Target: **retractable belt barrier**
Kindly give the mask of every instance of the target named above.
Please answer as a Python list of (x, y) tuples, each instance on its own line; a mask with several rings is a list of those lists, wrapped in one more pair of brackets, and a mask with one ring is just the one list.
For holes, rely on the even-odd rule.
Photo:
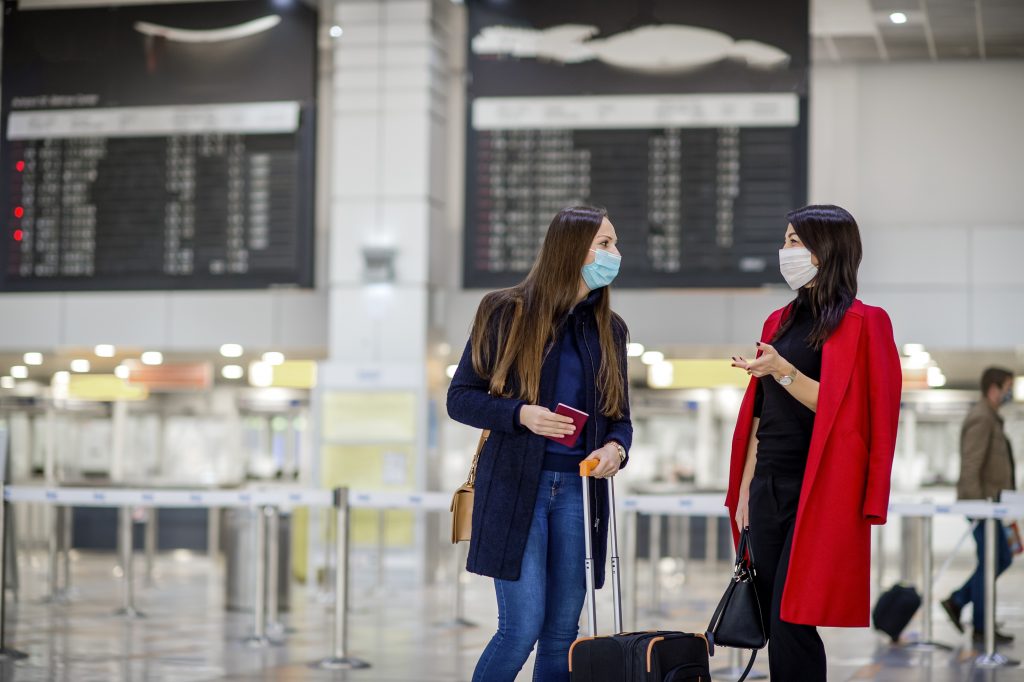
[[(348, 568), (350, 509), (364, 509), (448, 512), (450, 499), (447, 493), (306, 489), (188, 490), (14, 486), (2, 486), (4, 502), (50, 505), (58, 507), (108, 507), (121, 509), (120, 532), (123, 536), (122, 558), (126, 583), (131, 582), (131, 545), (125, 542), (130, 528), (129, 511), (132, 507), (155, 508), (250, 508), (259, 510), (254, 560), (257, 570), (257, 594), (253, 635), (246, 641), (258, 647), (268, 644), (266, 612), (267, 568), (267, 524), (276, 526), (276, 513), (298, 507), (333, 508), (337, 521), (334, 624), (331, 656), (313, 665), (326, 669), (347, 669), (367, 667), (367, 662), (347, 656)], [(984, 520), (986, 537), (985, 593), (986, 609), (985, 651), (976, 662), (981, 667), (1007, 666), (1007, 659), (994, 652), (994, 572), (996, 520), (1024, 518), (1024, 501), (1014, 500), (1006, 505), (975, 501), (940, 504), (929, 502), (896, 502), (889, 505), (889, 515), (921, 519), (925, 590), (924, 641), (917, 644), (934, 650), (943, 648), (931, 641), (931, 522), (935, 516), (954, 516)], [(619, 498), (618, 507), (625, 512), (660, 518), (666, 516), (718, 518), (729, 517), (721, 493), (681, 495), (636, 495)], [(0, 658), (21, 654), (4, 648), (4, 600), (0, 593)], [(125, 584), (123, 614), (137, 616), (133, 606), (131, 584)], [(270, 611), (271, 623), (276, 625), (276, 598), (271, 599)], [(7, 553), (4, 529), (0, 526), (0, 552)], [(6, 556), (0, 556), (0, 566), (6, 566)], [(461, 591), (461, 581), (456, 580), (456, 589)], [(635, 537), (630, 542), (635, 554)], [(276, 554), (272, 542), (269, 554)]]

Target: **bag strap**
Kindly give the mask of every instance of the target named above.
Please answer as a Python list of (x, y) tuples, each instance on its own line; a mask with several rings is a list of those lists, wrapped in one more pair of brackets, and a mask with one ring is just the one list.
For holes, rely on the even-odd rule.
[(476, 472), (480, 456), (490, 435), (490, 430), (483, 430), (480, 437), (472, 462), (468, 477), (465, 485), (471, 487), (475, 486)]
[(744, 528), (741, 532), (740, 538), (737, 550), (736, 564), (740, 566), (743, 561), (747, 561), (747, 568), (753, 572), (756, 565), (752, 547), (752, 543), (750, 540), (750, 531), (749, 526)]
[(751, 656), (745, 669), (741, 676), (736, 682), (744, 682), (747, 678), (751, 671), (758, 651), (756, 649), (752, 651)]
[(729, 587), (725, 588), (725, 592), (715, 608), (715, 614), (711, 617), (711, 621), (708, 625), (708, 629), (705, 634), (713, 643), (715, 630), (718, 628), (718, 622), (722, 617), (722, 611), (725, 611), (725, 605), (729, 603), (729, 598), (732, 597), (732, 592), (736, 584), (736, 581), (729, 581)]

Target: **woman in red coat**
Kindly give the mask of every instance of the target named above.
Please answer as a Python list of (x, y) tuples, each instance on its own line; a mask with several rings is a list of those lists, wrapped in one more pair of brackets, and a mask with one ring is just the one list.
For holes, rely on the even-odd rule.
[(846, 210), (835, 206), (810, 206), (791, 212), (779, 264), (797, 299), (767, 319), (755, 359), (733, 358), (733, 364), (751, 375), (734, 435), (727, 503), (739, 529), (748, 526), (757, 573), (755, 582), (769, 634), (769, 664), (772, 679), (811, 682), (826, 679), (826, 657), (817, 626), (863, 627), (869, 624), (870, 528), (886, 521), (902, 381), (901, 367), (888, 314), (857, 300), (857, 272), (863, 255), (857, 222)]

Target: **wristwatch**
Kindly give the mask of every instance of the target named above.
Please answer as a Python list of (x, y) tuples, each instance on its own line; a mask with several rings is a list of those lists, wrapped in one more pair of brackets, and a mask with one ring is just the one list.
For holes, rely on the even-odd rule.
[(776, 378), (776, 380), (781, 386), (785, 387), (791, 385), (795, 380), (799, 373), (799, 372), (795, 366), (793, 366), (792, 374), (786, 375)]
[(625, 460), (627, 454), (625, 449), (622, 445), (615, 441), (611, 441), (608, 443), (615, 446), (618, 452), (619, 456), (620, 464)]

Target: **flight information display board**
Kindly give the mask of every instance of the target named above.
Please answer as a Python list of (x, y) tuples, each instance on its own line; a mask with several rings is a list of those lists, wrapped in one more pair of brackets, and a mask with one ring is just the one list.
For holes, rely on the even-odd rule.
[(244, 0), (222, 3), (22, 11), (5, 2), (0, 171), (0, 214), (5, 217), (0, 249), (0, 286), (3, 290), (214, 289), (313, 285), (313, 219), (316, 14), (305, 5)]
[(806, 202), (808, 18), (806, 2), (759, 3), (755, 0), (730, 0), (719, 3), (636, 2), (498, 3), (481, 0), (470, 3), (470, 91), (467, 141), (467, 197), (463, 284), (467, 287), (504, 287), (519, 281), (531, 267), (552, 216), (565, 205), (588, 204), (606, 207), (619, 235), (624, 261), (618, 285), (630, 287), (748, 287), (781, 282), (776, 259), (785, 229), (784, 214)]

